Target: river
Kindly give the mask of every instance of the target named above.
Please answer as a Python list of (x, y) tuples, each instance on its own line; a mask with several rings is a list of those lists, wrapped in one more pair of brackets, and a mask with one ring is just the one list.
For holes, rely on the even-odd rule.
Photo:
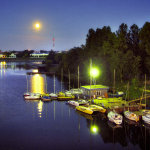
[[(22, 67), (18, 66), (17, 62), (13, 63), (14, 62), (5, 63), (7, 62), (0, 62), (0, 150), (85, 150), (106, 150), (115, 149), (123, 150), (127, 149), (142, 150), (150, 150), (150, 127), (142, 123), (137, 124), (124, 120), (122, 125), (118, 127), (111, 123), (107, 120), (107, 116), (103, 114), (98, 114), (95, 116), (86, 115), (82, 113), (77, 112), (74, 108), (66, 104), (66, 102), (54, 101), (49, 102), (45, 103), (39, 100), (37, 101), (25, 101), (23, 97), (23, 93), (27, 91), (38, 92), (42, 93), (46, 91), (53, 92), (54, 86), (54, 80), (53, 76), (39, 75), (33, 75), (27, 76), (26, 72), (33, 71), (30, 69), (28, 70)], [(62, 87), (65, 90), (67, 87), (65, 82), (61, 88), (61, 81), (56, 77), (56, 91), (60, 91)]]

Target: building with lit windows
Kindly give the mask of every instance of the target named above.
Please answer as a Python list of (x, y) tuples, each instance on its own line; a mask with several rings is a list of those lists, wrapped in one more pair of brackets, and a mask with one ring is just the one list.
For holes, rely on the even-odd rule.
[(107, 97), (109, 88), (108, 86), (100, 85), (89, 85), (85, 86), (81, 86), (82, 92), (83, 90), (83, 95), (87, 97), (91, 97), (90, 96), (93, 98), (100, 97)]
[(6, 55), (2, 54), (0, 54), (0, 58), (6, 58)]
[(32, 53), (31, 55), (30, 53), (30, 57), (35, 58), (43, 58), (48, 56), (48, 53)]

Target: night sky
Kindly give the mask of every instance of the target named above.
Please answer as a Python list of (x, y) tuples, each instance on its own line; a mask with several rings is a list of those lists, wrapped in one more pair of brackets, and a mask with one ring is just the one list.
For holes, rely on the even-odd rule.
[[(92, 0), (0, 0), (0, 50), (15, 50), (34, 49), (39, 50), (43, 49), (48, 50), (52, 49), (57, 50), (67, 50), (71, 48), (85, 44), (86, 36), (90, 27), (94, 29), (109, 25), (114, 32), (116, 31), (121, 23), (127, 23), (128, 27), (135, 23), (140, 27), (142, 27), (146, 21), (150, 22), (150, 0)], [(33, 28), (33, 23), (37, 21), (42, 22), (42, 29), (36, 32)], [(55, 47), (53, 47), (52, 39), (54, 35), (55, 39)]]

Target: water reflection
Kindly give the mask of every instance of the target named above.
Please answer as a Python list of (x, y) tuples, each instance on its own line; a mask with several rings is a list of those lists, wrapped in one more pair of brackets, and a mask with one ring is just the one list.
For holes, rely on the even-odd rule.
[(5, 69), (7, 68), (7, 64), (4, 60), (3, 62), (0, 62), (0, 66), (1, 74), (1, 78), (4, 74), (5, 76)]
[(43, 105), (43, 102), (41, 101), (38, 102), (38, 108), (37, 106), (38, 112), (38, 114), (41, 119), (42, 115)]
[(37, 93), (44, 94), (45, 92), (45, 86), (44, 77), (43, 76), (39, 74), (34, 74), (36, 75), (32, 75), (31, 78), (31, 92), (33, 93)]

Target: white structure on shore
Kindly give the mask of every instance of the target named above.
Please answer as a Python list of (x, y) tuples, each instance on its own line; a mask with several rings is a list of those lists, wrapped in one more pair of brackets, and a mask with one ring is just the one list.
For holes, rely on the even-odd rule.
[(16, 58), (16, 54), (13, 53), (9, 55), (9, 58)]
[(35, 58), (41, 58), (46, 57), (50, 54), (46, 53), (34, 53), (30, 54), (30, 57)]

